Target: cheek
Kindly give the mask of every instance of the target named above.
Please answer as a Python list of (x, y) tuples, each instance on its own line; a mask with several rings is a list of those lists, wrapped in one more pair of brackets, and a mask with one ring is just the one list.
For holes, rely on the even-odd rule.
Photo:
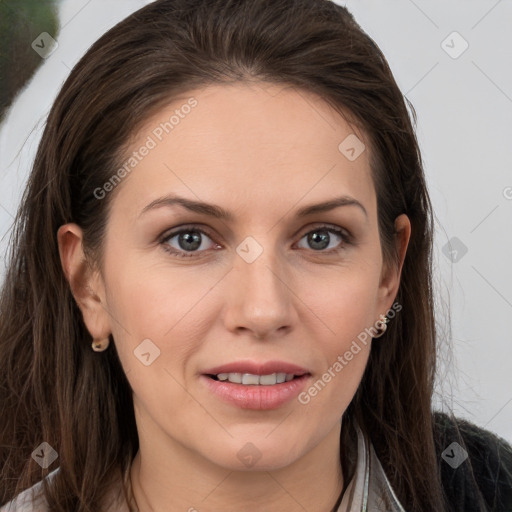
[(158, 333), (159, 337), (170, 330), (177, 321), (184, 316), (194, 302), (198, 301), (208, 288), (208, 282), (200, 281), (187, 269), (180, 269), (170, 272), (168, 266), (153, 263), (147, 258), (133, 256), (116, 259), (114, 253), (110, 259), (107, 272), (108, 298), (109, 305), (116, 318), (129, 331), (136, 335), (146, 336), (150, 333)]
[(325, 272), (322, 276), (317, 274), (313, 277), (309, 276), (303, 278), (302, 284), (298, 281), (304, 302), (324, 325), (327, 334), (337, 341), (338, 347), (354, 337), (366, 327), (372, 325), (377, 318), (373, 318), (378, 289), (378, 275), (367, 268), (350, 265)]
[[(149, 266), (140, 260), (126, 258), (114, 264), (106, 265), (107, 299), (108, 308), (111, 318), (110, 324), (120, 358), (127, 374), (131, 370), (139, 371), (141, 363), (151, 361), (152, 379), (157, 378), (157, 368), (170, 370), (181, 382), (186, 360), (195, 352), (199, 350), (201, 345), (200, 340), (207, 339), (208, 322), (204, 319), (211, 317), (208, 313), (212, 303), (203, 296), (219, 280), (207, 275), (200, 279), (189, 269), (178, 269), (171, 274), (168, 268), (162, 268), (158, 265)], [(168, 375), (163, 375), (163, 379), (168, 379)]]
[[(322, 354), (322, 367), (312, 387), (306, 390), (305, 402), (310, 399), (312, 406), (321, 407), (328, 403), (336, 403), (335, 410), (345, 410), (356, 391), (366, 366), (371, 346), (371, 333), (366, 331), (375, 323), (374, 315), (375, 301), (377, 289), (377, 277), (369, 272), (356, 272), (351, 268), (342, 269), (329, 280), (317, 280), (318, 287), (309, 286), (306, 303), (314, 314), (309, 316), (318, 327), (313, 328)], [(320, 399), (313, 398), (322, 395)]]

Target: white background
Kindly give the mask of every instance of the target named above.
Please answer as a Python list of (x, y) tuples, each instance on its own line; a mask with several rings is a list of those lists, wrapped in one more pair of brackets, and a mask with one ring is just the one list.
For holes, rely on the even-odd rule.
[[(436, 406), (453, 408), (454, 412), (512, 441), (512, 232), (512, 2), (472, 0), (387, 0), (349, 0), (337, 2), (347, 6), (361, 26), (381, 48), (389, 63), (401, 90), (412, 102), (418, 115), (417, 132), (422, 151), (428, 183), (436, 215), (435, 263), (436, 309), (442, 342)], [(63, 0), (60, 4), (61, 32), (53, 35), (60, 46), (44, 61), (25, 90), (19, 95), (0, 131), (0, 251), (2, 276), (9, 231), (35, 152), (48, 111), (63, 82), (78, 59), (99, 36), (124, 17), (149, 2), (141, 0)], [(445, 49), (457, 56), (466, 43), (469, 47), (455, 59)], [(463, 256), (455, 236), (467, 250)]]

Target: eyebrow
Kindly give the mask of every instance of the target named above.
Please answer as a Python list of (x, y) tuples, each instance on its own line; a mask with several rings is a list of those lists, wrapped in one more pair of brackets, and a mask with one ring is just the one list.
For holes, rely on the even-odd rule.
[[(171, 207), (175, 205), (181, 206), (193, 212), (232, 222), (235, 216), (230, 212), (217, 205), (196, 201), (173, 195), (163, 197), (157, 198), (145, 207), (143, 209), (139, 215), (139, 217), (148, 211), (163, 207)], [(361, 209), (368, 219), (368, 214), (365, 208), (359, 201), (352, 197), (345, 195), (324, 202), (304, 207), (297, 211), (296, 216), (300, 218), (315, 214), (329, 211), (339, 207), (348, 206), (355, 206)]]

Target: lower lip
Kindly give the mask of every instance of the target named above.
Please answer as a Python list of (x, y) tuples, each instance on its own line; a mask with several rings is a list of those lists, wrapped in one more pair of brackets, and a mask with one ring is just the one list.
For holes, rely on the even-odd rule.
[(290, 401), (295, 397), (303, 390), (310, 375), (306, 374), (295, 378), (290, 381), (273, 385), (247, 385), (232, 383), (228, 381), (221, 381), (215, 380), (205, 375), (201, 375), (201, 378), (208, 388), (221, 399), (244, 409), (264, 410), (275, 409)]

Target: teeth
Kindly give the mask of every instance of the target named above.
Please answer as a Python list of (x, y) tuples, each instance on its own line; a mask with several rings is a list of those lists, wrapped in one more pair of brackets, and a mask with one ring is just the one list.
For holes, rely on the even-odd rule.
[(274, 385), (277, 383), (281, 383), (290, 381), (294, 378), (294, 374), (276, 373), (265, 375), (257, 375), (245, 373), (244, 374), (238, 373), (221, 373), (217, 375), (218, 381), (227, 381), (247, 385)]
[(258, 375), (248, 374), (243, 374), (242, 379), (242, 384), (249, 385), (249, 384), (253, 385), (257, 385), (260, 384), (260, 378)]
[(224, 376), (226, 377), (222, 380), (229, 380), (230, 382), (237, 383), (242, 383), (242, 374), (240, 373), (231, 373), (227, 374), (219, 374)]
[(272, 374), (259, 376), (259, 379), (257, 379), (257, 382), (253, 382), (256, 384), (267, 385), (273, 385), (277, 383), (278, 381), (277, 374)]

